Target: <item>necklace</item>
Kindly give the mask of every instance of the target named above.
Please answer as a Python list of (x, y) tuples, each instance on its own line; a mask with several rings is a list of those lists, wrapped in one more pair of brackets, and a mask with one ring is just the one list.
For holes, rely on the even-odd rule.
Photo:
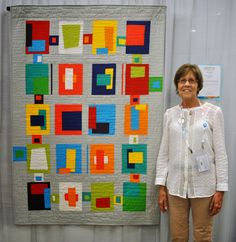
[(202, 105), (202, 103), (198, 100), (200, 99), (197, 99), (198, 103), (198, 106), (191, 107), (187, 108), (183, 108), (182, 104), (179, 105), (181, 109), (181, 114), (179, 120), (178, 118), (178, 122), (181, 126), (183, 131), (184, 129), (184, 125), (186, 121), (186, 118), (184, 116), (184, 111), (182, 110), (186, 109), (185, 110), (187, 109), (190, 116), (192, 115), (193, 111), (194, 110), (190, 110), (197, 107), (201, 107)]
[(198, 105), (190, 107), (183, 107), (183, 101), (180, 105), (181, 109), (189, 109), (197, 107), (202, 105), (202, 104), (199, 99), (197, 99), (197, 103)]

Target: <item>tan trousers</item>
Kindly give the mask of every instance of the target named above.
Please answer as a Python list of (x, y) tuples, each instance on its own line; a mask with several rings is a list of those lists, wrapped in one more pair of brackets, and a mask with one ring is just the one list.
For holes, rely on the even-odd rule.
[(168, 195), (169, 209), (170, 222), (171, 238), (173, 242), (187, 242), (189, 239), (189, 219), (190, 207), (192, 212), (193, 226), (193, 236), (195, 242), (212, 242), (212, 227), (213, 217), (209, 213), (209, 208), (212, 197), (204, 198), (189, 198), (185, 199), (177, 196)]

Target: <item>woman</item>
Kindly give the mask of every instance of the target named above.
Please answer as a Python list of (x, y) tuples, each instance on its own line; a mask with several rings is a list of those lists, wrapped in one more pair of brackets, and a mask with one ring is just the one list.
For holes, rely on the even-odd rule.
[(181, 103), (169, 109), (165, 112), (163, 126), (163, 136), (157, 160), (155, 185), (159, 185), (158, 204), (162, 212), (169, 211), (170, 221), (170, 228), (172, 241), (179, 241), (183, 242), (188, 241), (189, 235), (189, 212), (191, 208), (193, 222), (193, 234), (195, 242), (212, 241), (212, 224), (213, 216), (220, 212), (223, 201), (224, 191), (228, 191), (228, 164), (224, 139), (224, 124), (222, 112), (220, 108), (207, 102), (201, 102), (197, 96), (203, 85), (203, 78), (198, 66), (190, 64), (183, 64), (177, 71), (175, 75), (174, 82), (177, 93), (181, 99)]

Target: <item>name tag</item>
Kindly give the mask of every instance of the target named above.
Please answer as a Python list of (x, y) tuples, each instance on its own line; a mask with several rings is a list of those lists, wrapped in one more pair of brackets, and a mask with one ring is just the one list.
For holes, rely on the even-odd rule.
[(205, 172), (210, 170), (210, 160), (208, 154), (202, 149), (203, 150), (199, 150), (193, 153), (193, 159), (195, 162), (195, 164), (197, 168), (198, 172)]

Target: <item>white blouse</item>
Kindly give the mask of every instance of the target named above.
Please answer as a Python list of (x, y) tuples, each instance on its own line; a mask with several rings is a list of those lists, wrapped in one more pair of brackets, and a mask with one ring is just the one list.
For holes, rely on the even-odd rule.
[[(221, 108), (212, 104), (206, 102), (200, 106), (189, 109), (183, 109), (178, 105), (167, 110), (164, 115), (163, 130), (163, 135), (156, 166), (156, 174), (155, 185), (166, 185), (169, 193), (169, 194), (179, 196), (185, 198), (209, 197), (215, 193), (215, 191), (228, 191), (228, 163), (224, 138), (224, 122)], [(198, 168), (192, 154), (198, 153), (200, 149), (206, 153), (210, 161), (210, 170), (199, 172)]]

